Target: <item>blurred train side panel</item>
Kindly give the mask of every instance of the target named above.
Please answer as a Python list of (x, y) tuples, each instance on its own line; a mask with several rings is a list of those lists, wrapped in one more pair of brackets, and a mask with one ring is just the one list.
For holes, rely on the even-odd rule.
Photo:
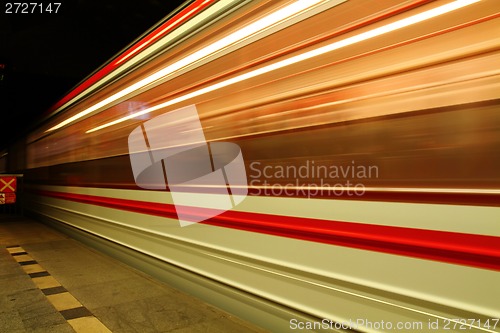
[[(500, 8), (496, 0), (472, 1), (218, 1), (199, 8), (197, 14), (158, 40), (133, 52), (115, 69), (60, 105), (26, 141), (26, 184), (30, 187), (29, 208), (44, 220), (162, 279), (275, 332), (290, 329), (290, 320), (307, 321), (327, 319), (340, 323), (361, 319), (353, 329), (363, 332), (391, 331), (369, 326), (366, 322), (416, 322), (427, 323), (461, 318), (470, 332), (500, 332), (500, 325), (486, 327), (483, 322), (500, 317), (500, 95)], [(128, 135), (143, 123), (165, 113), (192, 105), (196, 106), (207, 142), (235, 142), (241, 149), (245, 163), (249, 195), (231, 211), (185, 228), (179, 228), (170, 191), (147, 191), (136, 186), (130, 163)], [(144, 40), (161, 32), (153, 30)]]

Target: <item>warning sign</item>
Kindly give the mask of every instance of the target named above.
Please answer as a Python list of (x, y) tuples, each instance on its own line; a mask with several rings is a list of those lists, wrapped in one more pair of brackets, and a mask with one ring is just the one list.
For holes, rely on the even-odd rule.
[(16, 185), (17, 187), (16, 177), (8, 176), (0, 176), (0, 192), (5, 193), (11, 193), (16, 192)]

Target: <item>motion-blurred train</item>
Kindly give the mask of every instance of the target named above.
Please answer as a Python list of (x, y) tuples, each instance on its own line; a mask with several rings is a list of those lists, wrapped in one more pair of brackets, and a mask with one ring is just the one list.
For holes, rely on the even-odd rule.
[[(427, 1), (289, 0), (195, 1), (187, 2), (93, 74), (49, 111), (38, 128), (27, 137), (25, 163), (26, 208), (48, 223), (171, 284), (271, 331), (442, 332), (500, 332), (500, 3), (496, 0)], [(216, 143), (231, 143), (242, 163), (230, 170), (229, 165), (237, 161), (217, 156)], [(176, 155), (174, 166), (189, 185), (179, 192), (172, 191), (170, 158)], [(183, 154), (198, 146), (208, 150), (208, 155)], [(179, 208), (195, 223), (180, 225)], [(203, 175), (198, 156), (212, 167)], [(140, 180), (142, 170), (153, 170), (152, 177)], [(235, 185), (231, 179), (234, 172), (245, 177)], [(229, 209), (217, 206), (226, 198), (231, 199)]]

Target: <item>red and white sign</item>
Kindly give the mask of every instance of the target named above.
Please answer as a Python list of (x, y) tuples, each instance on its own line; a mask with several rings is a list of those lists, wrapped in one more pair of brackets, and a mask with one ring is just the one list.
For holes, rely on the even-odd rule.
[(0, 192), (5, 193), (11, 193), (16, 192), (16, 186), (17, 184), (16, 177), (8, 176), (0, 176)]

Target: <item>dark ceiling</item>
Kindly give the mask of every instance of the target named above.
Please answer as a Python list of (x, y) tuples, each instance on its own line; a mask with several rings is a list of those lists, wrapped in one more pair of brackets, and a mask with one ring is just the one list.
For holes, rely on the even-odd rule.
[[(10, 7), (9, 2), (2, 2), (0, 21), (0, 150), (16, 140), (31, 129), (43, 113), (81, 81), (108, 60), (183, 3), (179, 0), (56, 0), (61, 3), (57, 12), (46, 12), (49, 3), (45, 0), (42, 3), (44, 13), (39, 13), (41, 7), (31, 8), (35, 13), (14, 13), (15, 7), (11, 9), (11, 13), (5, 13)], [(56, 8), (55, 2), (52, 2), (52, 11)]]

